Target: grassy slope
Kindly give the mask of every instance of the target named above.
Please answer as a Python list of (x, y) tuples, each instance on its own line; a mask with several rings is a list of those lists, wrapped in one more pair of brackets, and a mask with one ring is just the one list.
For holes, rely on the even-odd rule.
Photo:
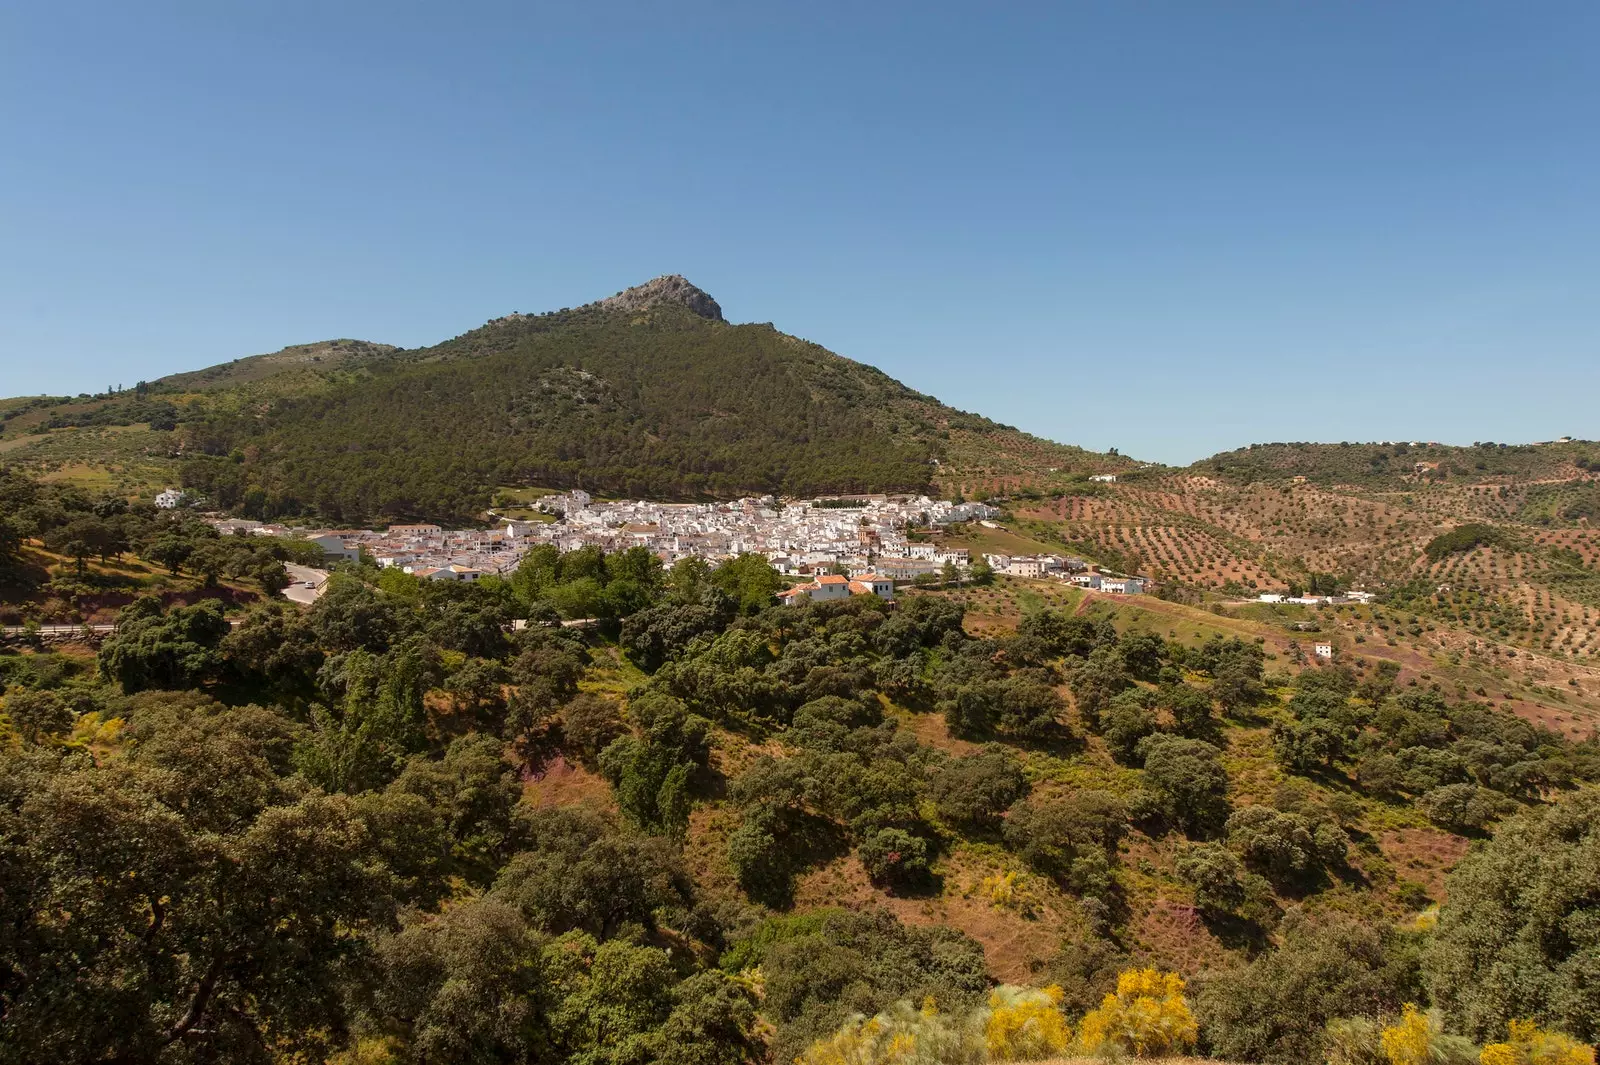
[(129, 554), (102, 563), (94, 559), (87, 560), (80, 575), (73, 560), (31, 542), (23, 549), (23, 568), (27, 584), (0, 586), (0, 623), (10, 625), (36, 620), (46, 624), (113, 623), (120, 609), (139, 595), (156, 595), (169, 605), (194, 603), (206, 598), (222, 598), (230, 607), (246, 605), (262, 597), (260, 588), (249, 582), (227, 579), (208, 587), (199, 577), (183, 572), (176, 574)]

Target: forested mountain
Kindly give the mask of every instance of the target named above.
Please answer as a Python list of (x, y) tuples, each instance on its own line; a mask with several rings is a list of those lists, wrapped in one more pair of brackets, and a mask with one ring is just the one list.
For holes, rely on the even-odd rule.
[[(252, 393), (231, 404), (211, 395), (179, 412), (180, 432), (188, 456), (183, 479), (221, 504), (259, 517), (312, 512), (334, 523), (403, 516), (464, 520), (480, 512), (496, 484), (531, 484), (652, 498), (723, 498), (750, 493), (806, 494), (926, 489), (951, 459), (953, 432), (969, 454), (973, 438), (1034, 452), (1033, 460), (1080, 467), (1096, 458), (941, 405), (875, 370), (762, 324), (729, 325), (713, 299), (680, 277), (669, 276), (573, 311), (507, 316), (433, 347), (404, 352), (356, 342), (334, 342), (326, 352), (286, 352), (160, 380), (149, 395), (233, 386)], [(298, 386), (273, 392), (274, 370)], [(306, 371), (318, 372), (317, 387), (306, 387)]]
[(576, 309), (505, 316), (435, 346), (409, 350), (352, 339), (294, 346), (100, 393), (0, 400), (0, 439), (11, 445), (7, 460), (38, 475), (62, 471), (140, 495), (176, 476), (220, 504), (257, 517), (300, 515), (341, 523), (407, 516), (460, 522), (479, 516), (497, 485), (582, 487), (599, 493), (688, 500), (771, 492), (805, 494), (928, 489), (986, 491), (1017, 476), (1125, 469), (1129, 461), (1040, 439), (938, 402), (863, 364), (762, 324), (729, 324), (712, 296), (673, 274)]

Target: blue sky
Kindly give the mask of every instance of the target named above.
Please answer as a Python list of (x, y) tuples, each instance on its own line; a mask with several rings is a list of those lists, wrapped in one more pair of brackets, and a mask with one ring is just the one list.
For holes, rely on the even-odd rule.
[(852, 4), (8, 4), (0, 12), (0, 394), (90, 391), (316, 339), (347, 335), (410, 346), (434, 343), (503, 313), (573, 306), (663, 273), (680, 272), (713, 294), (733, 321), (769, 321), (963, 407), (1062, 441), (1178, 464), (1252, 441), (1414, 438), (1461, 442), (1600, 435), (1600, 6), (1582, 2), (1148, 2), (1032, 5)]

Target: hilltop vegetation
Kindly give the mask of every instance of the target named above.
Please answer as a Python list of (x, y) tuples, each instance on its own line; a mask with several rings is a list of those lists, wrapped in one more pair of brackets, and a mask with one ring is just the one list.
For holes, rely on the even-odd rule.
[(1431, 442), (1341, 443), (1284, 443), (1256, 444), (1203, 459), (1193, 468), (1242, 480), (1299, 476), (1320, 484), (1373, 486), (1405, 480), (1464, 480), (1472, 482), (1498, 482), (1506, 480), (1566, 479), (1590, 469), (1600, 469), (1600, 443), (1582, 440), (1522, 445), (1482, 442), (1464, 448)]

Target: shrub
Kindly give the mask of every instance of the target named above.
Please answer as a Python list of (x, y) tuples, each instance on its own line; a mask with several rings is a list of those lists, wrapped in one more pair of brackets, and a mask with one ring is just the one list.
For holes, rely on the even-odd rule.
[(1382, 1046), (1382, 1027), (1377, 1021), (1367, 1017), (1335, 1018), (1328, 1022), (1323, 1034), (1323, 1051), (1327, 1065), (1388, 1065)]
[(900, 887), (911, 886), (926, 878), (930, 868), (930, 857), (927, 842), (901, 829), (890, 827), (871, 832), (859, 845), (858, 854), (869, 876), (876, 883)]
[(1080, 1043), (1087, 1052), (1098, 1054), (1120, 1049), (1140, 1057), (1155, 1057), (1190, 1049), (1196, 1040), (1197, 1026), (1183, 993), (1185, 985), (1179, 976), (1152, 968), (1127, 971), (1119, 975), (1116, 993), (1106, 995), (1099, 1007), (1084, 1016), (1080, 1029)]
[(979, 753), (954, 759), (945, 764), (934, 777), (930, 791), (942, 817), (956, 824), (982, 829), (994, 827), (1008, 808), (1027, 791), (1027, 780), (1014, 757), (1003, 747), (991, 746)]
[(1384, 1028), (1380, 1035), (1381, 1046), (1390, 1065), (1470, 1065), (1474, 1057), (1472, 1044), (1462, 1037), (1445, 1035), (1439, 1011), (1420, 1012), (1412, 1003), (1405, 1003), (1401, 1017), (1395, 1023)]
[(1052, 986), (1041, 990), (1005, 985), (992, 992), (988, 1001), (988, 1014), (984, 1024), (984, 1044), (990, 1061), (1031, 1061), (1062, 1054), (1070, 1041), (1070, 1027), (1058, 1007), (1062, 998), (1061, 988)]
[(1506, 1042), (1490, 1044), (1484, 1047), (1480, 1059), (1481, 1065), (1595, 1065), (1595, 1049), (1580, 1044), (1564, 1035), (1542, 1031), (1532, 1020), (1511, 1020), (1508, 1025), (1508, 1038)]

